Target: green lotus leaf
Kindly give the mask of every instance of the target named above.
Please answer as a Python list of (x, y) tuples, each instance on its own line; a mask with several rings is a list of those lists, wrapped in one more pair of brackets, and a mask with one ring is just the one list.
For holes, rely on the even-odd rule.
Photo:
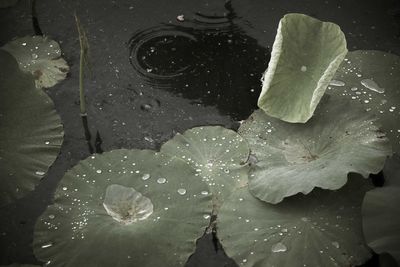
[(267, 69), (264, 75), (262, 90), (258, 100), (258, 106), (269, 115), (288, 122), (299, 122), (303, 123), (309, 120), (318, 104), (335, 72), (344, 58), (347, 52), (345, 36), (336, 24), (328, 22), (323, 22), (303, 14), (287, 14), (280, 21), (271, 54), (271, 58)]
[(57, 114), (52, 101), (44, 92), (35, 89), (33, 77), (20, 71), (14, 58), (5, 51), (0, 51), (0, 59), (1, 63), (0, 68), (0, 206), (10, 203), (20, 198), (30, 191), (34, 189), (35, 185), (40, 181), (56, 158), (59, 152), (63, 139), (63, 129), (59, 115)]
[(335, 266), (353, 266), (361, 264), (371, 256), (370, 251), (364, 243), (361, 222), (361, 203), (366, 189), (371, 187), (365, 184), (366, 180), (356, 177), (338, 191), (331, 191), (319, 189), (315, 190), (307, 196), (299, 194), (276, 205), (269, 204), (253, 197), (245, 186), (232, 194), (229, 199), (225, 201), (219, 213), (217, 234), (224, 249), (228, 256), (232, 258), (241, 266), (273, 267), (322, 266), (326, 267)]
[(368, 244), (375, 252), (380, 253), (386, 252), (391, 254), (396, 260), (399, 265), (400, 263), (400, 210), (399, 206), (400, 200), (400, 157), (394, 155), (385, 166), (384, 172), (385, 174), (385, 183), (383, 187), (377, 188), (370, 191), (365, 195), (364, 201), (362, 206), (363, 222), (364, 235)]
[(373, 113), (379, 118), (379, 122), (391, 141), (394, 152), (400, 153), (400, 91), (398, 87), (400, 83), (400, 56), (379, 51), (364, 51), (360, 50), (349, 52), (336, 74), (334, 83), (330, 87), (329, 94), (335, 94), (355, 102), (360, 102), (369, 113)]
[(278, 203), (286, 197), (299, 193), (307, 194), (316, 187), (333, 190), (342, 187), (347, 181), (347, 174), (351, 172), (359, 173), (365, 177), (372, 173), (376, 173), (382, 170), (387, 156), (391, 154), (390, 144), (386, 137), (378, 128), (373, 115), (365, 111), (355, 103), (350, 104), (349, 102), (334, 96), (327, 96), (318, 107), (314, 117), (306, 124), (292, 124), (270, 117), (260, 110), (255, 111), (239, 128), (239, 132), (248, 142), (252, 153), (258, 162), (252, 166), (251, 174), (249, 178), (249, 187), (252, 194), (262, 200), (272, 203)]
[(184, 161), (192, 167), (198, 177), (209, 185), (211, 191), (216, 199), (214, 204), (218, 207), (225, 197), (230, 194), (233, 189), (241, 186), (247, 183), (248, 177), (248, 167), (245, 163), (249, 155), (249, 148), (247, 142), (239, 135), (234, 131), (218, 126), (209, 126), (205, 127), (198, 127), (188, 130), (182, 134), (178, 133), (175, 137), (164, 144), (161, 148), (161, 152), (177, 157)]
[(195, 249), (195, 241), (202, 236), (208, 224), (211, 211), (211, 197), (207, 190), (207, 185), (194, 177), (195, 172), (184, 162), (165, 155), (146, 150), (128, 150), (120, 149), (94, 156), (82, 161), (68, 172), (61, 181), (55, 193), (54, 204), (49, 206), (36, 223), (35, 227), (33, 248), (37, 258), (45, 262), (49, 262), (49, 266), (142, 266), (146, 267), (173, 266), (183, 266)]
[(19, 1), (17, 0), (0, 0), (0, 8), (5, 8), (13, 6)]
[(35, 78), (35, 84), (36, 88), (48, 88), (53, 86), (59, 82), (65, 79), (69, 68), (65, 60), (61, 56), (61, 50), (59, 44), (47, 37), (37, 36), (28, 36), (11, 41), (1, 48), (6, 50), (16, 58), (22, 71), (28, 72), (33, 74)]

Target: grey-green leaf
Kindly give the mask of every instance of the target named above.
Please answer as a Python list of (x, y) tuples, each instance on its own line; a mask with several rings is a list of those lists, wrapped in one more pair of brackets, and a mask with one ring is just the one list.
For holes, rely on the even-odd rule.
[(10, 203), (20, 198), (30, 191), (34, 189), (35, 185), (41, 180), (58, 155), (63, 139), (63, 129), (59, 115), (57, 114), (52, 101), (45, 93), (40, 90), (35, 89), (34, 80), (31, 75), (21, 72), (14, 58), (5, 51), (0, 50), (0, 59), (1, 63), (0, 68), (0, 206)]
[(240, 127), (239, 132), (248, 142), (253, 155), (257, 161), (252, 167), (249, 179), (249, 187), (252, 194), (262, 200), (272, 203), (278, 203), (286, 197), (299, 193), (307, 194), (316, 187), (333, 190), (342, 187), (347, 181), (347, 174), (351, 172), (359, 173), (365, 177), (372, 173), (377, 173), (382, 169), (387, 156), (391, 154), (390, 142), (379, 129), (374, 116), (365, 111), (356, 103), (350, 103), (335, 96), (327, 96), (318, 107), (314, 117), (306, 124), (292, 124), (270, 117), (260, 110), (255, 111)]
[(229, 195), (233, 189), (245, 185), (248, 179), (248, 167), (245, 163), (249, 156), (249, 148), (247, 142), (239, 135), (234, 131), (218, 126), (208, 126), (204, 127), (196, 127), (186, 131), (182, 134), (178, 134), (172, 139), (167, 142), (161, 147), (161, 151), (184, 161), (195, 171), (198, 178), (208, 184), (211, 191), (218, 200), (215, 204), (219, 205), (225, 197)]
[(400, 157), (395, 154), (387, 163), (384, 170), (385, 178), (385, 183), (383, 187), (369, 191), (365, 196), (362, 207), (364, 235), (368, 244), (375, 252), (380, 253), (386, 252), (391, 254), (396, 260), (399, 265), (400, 263), (400, 210), (399, 206), (400, 200)]
[(61, 50), (59, 44), (47, 37), (37, 36), (28, 36), (11, 41), (2, 47), (2, 48), (14, 56), (19, 64), (20, 70), (31, 73), (35, 78), (35, 84), (36, 88), (48, 88), (53, 86), (59, 82), (65, 79), (69, 68), (65, 60), (61, 56)]
[(49, 262), (49, 266), (132, 266), (155, 267), (163, 266), (172, 267), (183, 266), (195, 249), (195, 241), (202, 236), (208, 224), (211, 211), (211, 197), (201, 193), (207, 190), (207, 185), (194, 176), (195, 172), (184, 162), (159, 153), (146, 150), (126, 150), (122, 149), (95, 155), (79, 163), (64, 175), (55, 193), (54, 204), (49, 206), (36, 223), (33, 248), (38, 259)]
[(345, 36), (337, 24), (327, 22), (323, 22), (303, 14), (287, 14), (280, 21), (274, 43), (268, 68), (264, 74), (262, 91), (258, 100), (258, 106), (269, 115), (288, 122), (307, 122), (311, 117), (335, 72), (345, 56), (347, 52)]
[(392, 145), (394, 152), (400, 153), (400, 92), (399, 88), (400, 80), (400, 56), (379, 51), (366, 51), (361, 50), (348, 53), (345, 60), (340, 67), (335, 76), (335, 84), (340, 86), (331, 85), (328, 92), (350, 100), (354, 102), (360, 102), (368, 113), (375, 114), (378, 118), (383, 130), (386, 132)]
[(371, 256), (369, 249), (364, 243), (361, 224), (361, 203), (366, 189), (370, 187), (365, 184), (365, 180), (356, 177), (344, 187), (337, 191), (317, 190), (306, 196), (299, 194), (276, 205), (269, 204), (253, 197), (246, 188), (238, 189), (223, 205), (218, 216), (218, 236), (227, 255), (235, 260), (240, 266), (259, 267), (268, 267), (277, 266), (281, 267), (314, 266), (334, 267), (341, 266), (353, 266), (360, 265)]

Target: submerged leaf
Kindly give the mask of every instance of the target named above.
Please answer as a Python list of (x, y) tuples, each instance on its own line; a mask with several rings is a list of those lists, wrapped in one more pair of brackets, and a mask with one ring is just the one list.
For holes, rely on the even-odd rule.
[(146, 150), (128, 150), (120, 149), (94, 156), (82, 161), (67, 173), (61, 181), (55, 193), (54, 204), (49, 206), (36, 223), (33, 246), (35, 254), (42, 261), (49, 262), (48, 266), (141, 266), (145, 267), (174, 266), (184, 266), (189, 256), (194, 252), (196, 239), (200, 238), (208, 224), (211, 211), (211, 197), (201, 193), (207, 191), (207, 185), (194, 177), (194, 172), (186, 163), (166, 155)]
[(52, 101), (45, 93), (40, 90), (36, 90), (34, 86), (34, 80), (30, 74), (26, 74), (20, 71), (14, 58), (6, 52), (0, 50), (0, 167), (0, 206), (14, 201), (20, 198), (30, 191), (34, 189), (35, 185), (41, 180), (58, 155), (63, 139), (63, 129), (59, 115), (57, 114)]
[(241, 266), (271, 267), (314, 266), (334, 267), (339, 266), (353, 266), (361, 264), (371, 256), (368, 248), (364, 243), (361, 224), (361, 202), (367, 187), (362, 179), (356, 177), (344, 187), (337, 191), (329, 191), (318, 189), (306, 196), (299, 194), (279, 204), (274, 205), (258, 200), (251, 195), (247, 188), (242, 188), (233, 193), (221, 208), (218, 219), (218, 236), (227, 255), (235, 260)]
[(385, 183), (383, 187), (369, 191), (365, 196), (362, 207), (364, 235), (368, 244), (375, 252), (380, 253), (386, 252), (391, 254), (396, 260), (399, 265), (400, 263), (400, 210), (399, 206), (400, 200), (400, 157), (394, 155), (387, 163), (384, 170), (385, 176)]
[(58, 43), (45, 37), (39, 36), (28, 36), (11, 41), (1, 48), (1, 49), (5, 50), (14, 56), (19, 64), (20, 70), (31, 73), (35, 78), (35, 82), (36, 88), (48, 88), (53, 86), (59, 82), (65, 79), (69, 68), (65, 60), (61, 56), (61, 51)]
[(400, 92), (399, 88), (400, 80), (400, 56), (379, 51), (366, 51), (361, 50), (348, 53), (344, 62), (343, 62), (335, 76), (335, 79), (340, 86), (330, 85), (329, 94), (334, 94), (355, 102), (360, 102), (368, 113), (372, 113), (378, 117), (383, 130), (386, 132), (392, 145), (394, 152), (400, 153)]
[(301, 14), (287, 14), (280, 21), (274, 43), (268, 68), (265, 73), (262, 90), (257, 105), (269, 115), (283, 120), (289, 122), (305, 122), (309, 120), (326, 89), (335, 72), (345, 56), (347, 52), (346, 41), (343, 33), (336, 24), (328, 22), (323, 22), (308, 16)]
[(240, 127), (239, 132), (249, 143), (250, 148), (258, 162), (253, 164), (249, 181), (249, 187), (252, 194), (262, 200), (272, 203), (278, 203), (285, 197), (300, 193), (307, 194), (316, 187), (327, 189), (337, 189), (343, 186), (347, 181), (347, 174), (351, 172), (359, 173), (365, 177), (372, 173), (377, 173), (382, 169), (387, 156), (391, 154), (390, 144), (385, 136), (375, 124), (375, 117), (366, 112), (355, 103), (350, 104), (346, 101), (333, 96), (327, 96), (319, 106), (312, 120), (305, 124), (293, 124), (281, 121), (270, 117), (260, 110), (255, 111)]
[(234, 131), (218, 126), (208, 126), (206, 127), (198, 127), (188, 130), (182, 134), (178, 134), (172, 139), (167, 142), (161, 147), (161, 151), (184, 161), (196, 172), (196, 176), (201, 180), (207, 183), (215, 197), (219, 199), (215, 204), (219, 205), (224, 198), (230, 194), (233, 189), (247, 184), (248, 168), (245, 164), (249, 155), (249, 148), (247, 142), (239, 135)]

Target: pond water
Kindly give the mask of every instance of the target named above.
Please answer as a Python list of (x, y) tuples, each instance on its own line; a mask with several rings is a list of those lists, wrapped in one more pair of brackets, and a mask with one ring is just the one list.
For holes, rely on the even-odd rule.
[[(33, 28), (29, 1), (21, 1), (15, 7), (0, 10), (0, 46), (17, 36), (33, 35), (35, 27), (60, 43), (64, 56), (71, 68), (68, 79), (47, 91), (53, 100), (64, 124), (65, 137), (60, 155), (36, 190), (16, 203), (0, 208), (0, 266), (14, 262), (37, 263), (31, 248), (34, 223), (51, 201), (55, 188), (65, 172), (81, 160), (89, 156), (91, 151), (101, 152), (121, 148), (156, 149), (177, 133), (200, 125), (220, 125), (233, 130), (257, 108), (256, 104), (261, 88), (262, 74), (267, 67), (279, 19), (285, 14), (291, 12), (304, 13), (325, 21), (331, 21), (339, 24), (346, 35), (349, 50), (362, 49), (375, 49), (400, 54), (400, 4), (393, 0), (336, 1), (326, 0), (288, 1), (261, 1), (217, 0), (213, 1), (175, 0), (170, 1), (150, 0), (83, 1), (51, 0), (36, 0), (36, 22)], [(85, 81), (88, 115), (88, 130), (91, 134), (90, 147), (86, 140), (79, 112), (78, 74), (79, 70), (79, 43), (73, 16), (75, 10), (87, 32), (90, 48), (90, 73)], [(218, 241), (212, 234), (207, 234), (197, 242), (197, 250), (185, 266), (238, 266), (225, 255)], [(277, 250), (284, 251), (285, 247), (277, 246)], [(366, 80), (367, 86), (375, 86)], [(367, 266), (375, 266), (373, 261)]]

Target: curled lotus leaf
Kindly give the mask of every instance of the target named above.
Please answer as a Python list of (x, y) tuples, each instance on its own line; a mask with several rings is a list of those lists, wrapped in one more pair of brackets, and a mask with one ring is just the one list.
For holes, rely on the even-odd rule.
[(264, 73), (262, 91), (258, 100), (258, 106), (269, 115), (285, 121), (294, 123), (299, 122), (303, 123), (308, 121), (312, 116), (328, 85), (347, 52), (345, 36), (338, 25), (328, 22), (323, 22), (303, 14), (287, 14), (280, 21), (271, 54), (271, 58), (266, 72)]

